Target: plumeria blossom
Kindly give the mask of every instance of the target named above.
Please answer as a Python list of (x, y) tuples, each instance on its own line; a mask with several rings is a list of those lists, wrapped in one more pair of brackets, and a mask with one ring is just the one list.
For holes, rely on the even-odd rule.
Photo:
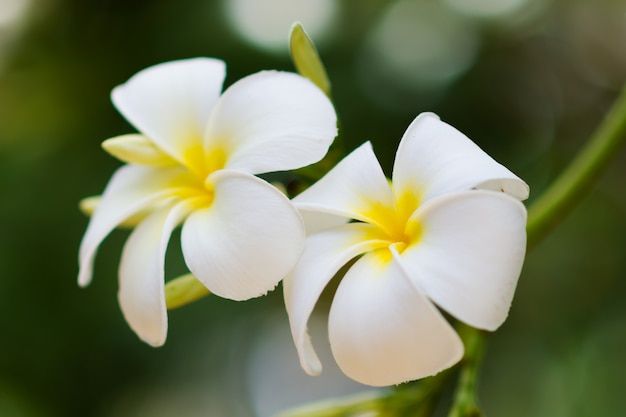
[(215, 295), (235, 300), (243, 300), (262, 295), (273, 288), (295, 264), (303, 249), (305, 235), (302, 219), (286, 196), (254, 174), (299, 168), (321, 160), (336, 135), (336, 115), (328, 98), (308, 80), (293, 73), (264, 71), (239, 80), (220, 95), (225, 75), (225, 63), (216, 59), (196, 58), (160, 64), (143, 70), (112, 91), (112, 99), (115, 106), (140, 133), (109, 139), (103, 143), (104, 148), (127, 164), (118, 169), (110, 180), (92, 217), (81, 244), (79, 255), (79, 284), (86, 287), (91, 281), (94, 258), (101, 241), (119, 224), (136, 223), (124, 247), (119, 268), (119, 299), (122, 311), (131, 328), (147, 343), (157, 347), (165, 342), (167, 330), (166, 300), (164, 294), (164, 257), (172, 230), (182, 224), (181, 240), (184, 259), (191, 272)]
[(528, 197), (529, 188), (522, 180), (491, 158), (464, 135), (432, 114), (420, 114), (407, 129), (397, 151), (391, 182), (386, 179), (369, 142), (356, 149), (316, 183), (292, 200), (307, 222), (308, 235), (302, 258), (284, 281), (284, 295), (294, 341), (304, 370), (312, 376), (321, 372), (321, 365), (307, 333), (307, 322), (322, 291), (340, 268), (356, 258), (341, 280), (334, 296), (329, 315), (329, 340), (335, 360), (344, 373), (355, 380), (373, 386), (386, 386), (433, 375), (459, 361), (464, 351), (462, 341), (437, 308), (444, 310), (456, 319), (479, 329), (496, 330), (506, 318), (524, 259), (526, 239), (526, 210), (521, 201)]

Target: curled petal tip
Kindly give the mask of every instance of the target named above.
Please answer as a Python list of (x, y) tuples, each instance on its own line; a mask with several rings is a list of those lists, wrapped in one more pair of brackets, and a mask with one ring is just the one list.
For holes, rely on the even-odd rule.
[(100, 194), (96, 196), (92, 196), (84, 198), (79, 202), (79, 209), (85, 216), (91, 217), (96, 209), (100, 201), (101, 197)]
[(416, 117), (415, 121), (429, 118), (437, 120), (441, 120), (439, 116), (436, 113), (432, 112), (422, 112)]
[(311, 342), (310, 337), (307, 332), (304, 336), (304, 341), (298, 345), (302, 348), (300, 359), (300, 363), (302, 368), (308, 375), (315, 376), (319, 376), (321, 373), (323, 368), (320, 360), (315, 351)]

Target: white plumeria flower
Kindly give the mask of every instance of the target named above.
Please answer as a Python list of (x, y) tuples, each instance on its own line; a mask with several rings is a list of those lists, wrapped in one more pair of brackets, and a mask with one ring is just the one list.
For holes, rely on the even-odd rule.
[(284, 281), (284, 294), (292, 332), (302, 366), (307, 373), (314, 375), (321, 372), (321, 365), (307, 333), (307, 322), (320, 295), (332, 277), (352, 259), (358, 258), (345, 274), (334, 296), (329, 315), (329, 339), (334, 357), (344, 373), (359, 382), (374, 386), (392, 385), (433, 375), (459, 361), (463, 354), (462, 341), (435, 305), (461, 321), (480, 329), (495, 330), (506, 318), (524, 259), (526, 242), (526, 209), (520, 201), (528, 198), (528, 186), (507, 169), (492, 159), (464, 135), (432, 114), (421, 114), (408, 128), (398, 148), (391, 184), (386, 178), (368, 142), (345, 158), (324, 177), (293, 200), (305, 219), (309, 233), (301, 259)]
[(109, 182), (93, 215), (81, 244), (79, 256), (79, 284), (86, 287), (91, 281), (94, 257), (101, 242), (114, 228), (124, 222), (140, 220), (124, 247), (119, 269), (119, 299), (125, 319), (142, 340), (154, 346), (162, 345), (166, 339), (167, 317), (164, 290), (164, 257), (172, 230), (182, 223), (182, 249), (185, 261), (192, 273), (213, 293), (225, 298), (241, 300), (259, 296), (273, 289), (296, 262), (304, 247), (304, 228), (301, 217), (285, 195), (253, 174), (299, 168), (321, 160), (336, 135), (336, 115), (328, 98), (307, 79), (292, 73), (265, 71), (241, 79), (220, 95), (225, 74), (225, 63), (204, 57), (161, 64), (143, 70), (112, 91), (112, 100), (117, 108), (141, 133), (111, 139), (102, 144), (108, 151), (128, 163), (117, 170)]

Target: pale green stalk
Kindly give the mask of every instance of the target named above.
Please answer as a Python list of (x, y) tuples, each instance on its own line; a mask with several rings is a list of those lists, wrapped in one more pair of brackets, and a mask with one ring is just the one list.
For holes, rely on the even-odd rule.
[(486, 334), (479, 330), (463, 325), (459, 325), (457, 329), (462, 336), (466, 351), (461, 367), (452, 406), (450, 411), (447, 417), (479, 417), (483, 415), (476, 402), (476, 393), (478, 376), (486, 342)]
[(532, 249), (546, 233), (565, 217), (590, 189), (626, 138), (626, 88), (624, 88), (616, 100), (613, 106), (587, 143), (570, 164), (542, 195), (530, 206), (527, 226), (528, 238), (528, 247)]
[[(626, 88), (624, 88), (603, 120), (584, 147), (569, 165), (544, 193), (530, 206), (527, 226), (528, 248), (532, 249), (554, 226), (566, 216), (590, 189), (626, 139)], [(453, 405), (449, 417), (479, 417), (481, 413), (475, 402), (476, 394), (476, 384), (478, 367), (482, 357), (486, 340), (486, 334), (474, 329), (474, 333), (466, 342), (466, 355), (461, 367), (461, 371)]]

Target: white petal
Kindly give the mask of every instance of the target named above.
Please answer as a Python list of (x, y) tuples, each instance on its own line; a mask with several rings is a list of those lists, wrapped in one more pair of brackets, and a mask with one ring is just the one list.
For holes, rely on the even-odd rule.
[(107, 139), (101, 144), (104, 150), (113, 156), (122, 161), (127, 163), (154, 166), (167, 166), (176, 164), (176, 161), (155, 145), (153, 141), (141, 134), (127, 134)]
[(92, 277), (93, 261), (98, 247), (104, 238), (116, 227), (126, 219), (145, 208), (172, 195), (171, 181), (181, 175), (182, 171), (177, 167), (155, 169), (155, 168), (132, 165), (125, 165), (117, 170), (109, 182), (88, 225), (79, 250), (79, 285), (84, 286), (89, 284)]
[(332, 214), (314, 211), (301, 210), (300, 213), (303, 219), (307, 236), (318, 232), (324, 230), (339, 226), (347, 223), (350, 219), (345, 217)]
[(115, 88), (112, 93), (112, 99), (116, 107), (130, 123), (178, 161), (184, 163), (189, 157), (190, 150), (202, 150), (202, 140), (211, 111), (219, 97), (225, 75), (225, 65), (221, 60), (206, 58), (196, 58), (187, 60), (173, 61), (153, 66), (143, 70), (132, 77), (124, 84)]
[(520, 200), (527, 199), (529, 192), (528, 186), (514, 174), (494, 160), (463, 134), (451, 126), (439, 120), (436, 115), (429, 113), (422, 113), (414, 120), (405, 133), (398, 148), (394, 165), (393, 176), (394, 191), (399, 195), (409, 190), (420, 193), (423, 200), (450, 192), (478, 188), (504, 192)]
[(364, 384), (375, 386), (392, 385), (433, 375), (451, 366), (462, 358), (463, 345), (459, 337), (434, 306), (415, 288), (398, 262), (394, 259), (381, 260), (377, 253), (373, 252), (362, 257), (348, 271), (338, 287), (331, 308), (329, 320), (329, 335), (332, 351), (339, 366), (346, 375)]
[(253, 173), (261, 173), (299, 168), (316, 162), (323, 158), (337, 133), (335, 112), (331, 102), (320, 89), (307, 79), (292, 73), (264, 71), (241, 79), (226, 90), (212, 113), (206, 137), (206, 149), (219, 148), (226, 148), (228, 159), (226, 167)]
[(169, 206), (160, 209), (149, 216), (135, 229), (126, 242), (120, 263), (119, 274), (119, 290), (118, 297), (123, 314), (129, 325), (143, 341), (155, 347), (160, 346), (165, 342), (167, 331), (167, 312), (164, 291), (164, 271), (165, 255), (169, 239), (172, 231), (190, 211), (192, 207), (186, 203), (180, 203), (173, 207)]
[(415, 218), (422, 228), (420, 240), (401, 254), (402, 262), (412, 278), (436, 304), (463, 322), (481, 329), (494, 330), (502, 324), (508, 313), (522, 266), (526, 247), (526, 210), (520, 202), (504, 194), (488, 191), (474, 190), (441, 197), (432, 200), (417, 211)]
[(393, 196), (388, 182), (374, 154), (370, 143), (366, 142), (343, 159), (336, 166), (317, 182), (292, 200), (300, 211), (312, 211), (337, 215), (380, 225), (386, 222), (379, 217), (394, 210)]
[(300, 216), (285, 195), (269, 184), (249, 174), (228, 170), (215, 171), (208, 179), (214, 189), (214, 199), (211, 206), (192, 213), (184, 223), (182, 231), (182, 244), (185, 260), (190, 270), (210, 291), (219, 296), (235, 300), (243, 300), (262, 295), (273, 289), (295, 264), (303, 249), (304, 243), (304, 228)]
[(353, 258), (375, 247), (378, 242), (369, 240), (367, 236), (372, 227), (363, 223), (351, 223), (311, 235), (307, 238), (304, 251), (296, 266), (283, 281), (285, 303), (290, 322), (292, 334), (300, 359), (301, 366), (308, 374), (315, 375), (321, 373), (321, 364), (313, 348), (307, 330), (307, 323), (317, 301), (324, 288), (341, 267)]

